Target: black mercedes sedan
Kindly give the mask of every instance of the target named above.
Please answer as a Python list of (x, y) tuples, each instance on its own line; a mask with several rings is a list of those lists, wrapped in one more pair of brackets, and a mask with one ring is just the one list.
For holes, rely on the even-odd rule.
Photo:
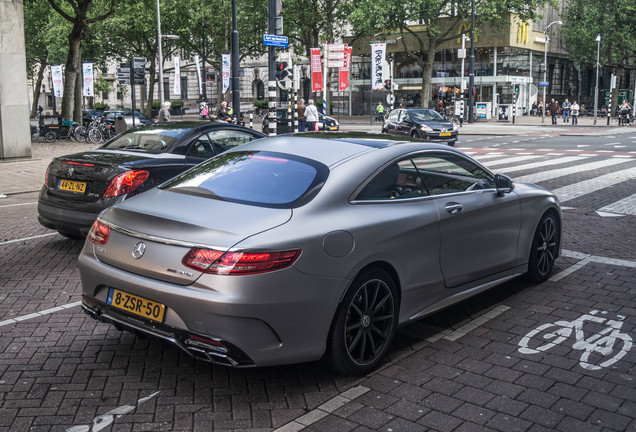
[(429, 141), (444, 142), (452, 146), (456, 143), (459, 133), (457, 125), (451, 121), (446, 119), (432, 109), (409, 108), (407, 109), (396, 109), (391, 111), (385, 120), (382, 129), (382, 133), (397, 135), (409, 136)]
[(158, 123), (150, 124), (126, 131), (98, 148), (53, 159), (47, 169), (38, 202), (38, 219), (40, 224), (70, 238), (81, 238), (85, 236), (100, 212), (114, 204), (145, 191), (206, 160), (233, 147), (266, 136), (257, 131), (233, 124), (192, 121), (190, 122)]

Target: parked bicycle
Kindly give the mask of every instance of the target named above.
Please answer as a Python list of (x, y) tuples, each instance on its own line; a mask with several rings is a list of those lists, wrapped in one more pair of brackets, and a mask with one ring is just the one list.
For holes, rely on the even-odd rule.
[[(583, 351), (580, 360), (580, 366), (591, 371), (611, 366), (625, 356), (632, 346), (632, 339), (628, 334), (620, 332), (625, 316), (617, 314), (618, 320), (613, 320), (602, 317), (598, 314), (607, 315), (607, 311), (592, 310), (589, 314), (585, 314), (572, 321), (557, 321), (553, 323), (546, 323), (531, 331), (520, 340), (518, 351), (523, 354), (535, 354), (546, 351), (567, 340), (573, 334), (576, 341), (571, 345), (573, 349)], [(584, 332), (583, 327), (587, 322), (589, 327), (593, 323), (598, 325), (603, 324), (605, 328), (588, 336)]]

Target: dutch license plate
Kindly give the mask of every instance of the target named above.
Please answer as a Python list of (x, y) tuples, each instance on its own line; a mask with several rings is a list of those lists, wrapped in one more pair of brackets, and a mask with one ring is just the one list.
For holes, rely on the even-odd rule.
[(58, 184), (58, 189), (61, 190), (73, 192), (78, 193), (85, 193), (87, 183), (61, 179)]
[(110, 287), (107, 304), (111, 305), (116, 308), (141, 316), (154, 321), (161, 322), (163, 321), (165, 310), (165, 305), (145, 298), (124, 292)]
[(439, 134), (441, 135), (439, 136), (451, 136), (451, 132), (443, 132)]

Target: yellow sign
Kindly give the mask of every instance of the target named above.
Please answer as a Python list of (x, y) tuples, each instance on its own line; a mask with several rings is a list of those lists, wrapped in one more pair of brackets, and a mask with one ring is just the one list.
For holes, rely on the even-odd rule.
[(528, 43), (529, 33), (529, 27), (527, 23), (522, 22), (518, 24), (517, 37), (517, 42), (522, 43)]
[[(461, 35), (464, 34), (470, 36), (471, 26), (471, 24), (462, 23), (459, 28), (458, 34), (459, 36), (457, 39), (457, 43), (461, 45)], [(478, 41), (478, 37), (476, 33), (475, 35), (475, 43), (479, 42)]]

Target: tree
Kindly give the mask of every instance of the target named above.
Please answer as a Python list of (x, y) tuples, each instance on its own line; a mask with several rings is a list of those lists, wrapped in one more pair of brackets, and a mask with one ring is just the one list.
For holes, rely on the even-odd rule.
[[(64, 80), (64, 92), (62, 102), (62, 118), (71, 119), (73, 111), (75, 112), (75, 121), (81, 122), (81, 98), (75, 97), (78, 87), (81, 92), (81, 86), (77, 85), (76, 80), (80, 72), (82, 43), (91, 24), (101, 21), (112, 15), (115, 9), (116, 0), (48, 0), (51, 6), (58, 14), (72, 25), (71, 31), (68, 35), (68, 52), (65, 65)], [(105, 9), (106, 13), (100, 13)]]
[[(359, 0), (350, 4), (349, 18), (356, 36), (376, 36), (380, 33), (389, 34), (397, 34), (404, 53), (418, 64), (422, 70), (422, 85), (420, 93), (421, 102), (428, 100), (431, 94), (430, 82), (435, 53), (441, 43), (458, 37), (455, 30), (460, 23), (470, 23), (471, 9), (471, 0), (449, 1), (445, 0)], [(556, 0), (475, 0), (475, 14), (477, 18), (475, 31), (478, 35), (480, 29), (500, 27), (509, 24), (513, 14), (523, 22), (530, 22), (538, 16), (536, 11), (547, 4), (555, 4)], [(408, 41), (416, 43), (417, 49), (409, 49)], [(446, 19), (445, 26), (439, 25), (442, 18)]]
[[(614, 68), (619, 81), (616, 85), (620, 88), (628, 88), (630, 83), (624, 81), (624, 69), (635, 62), (636, 44), (636, 3), (632, 1), (611, 0), (600, 2), (596, 0), (569, 0), (564, 15), (564, 24), (561, 30), (567, 50), (576, 62), (588, 65), (595, 66), (598, 46), (596, 40), (597, 35), (601, 35), (600, 63)], [(612, 106), (617, 107), (617, 93), (612, 94)]]
[(36, 116), (44, 72), (48, 64), (49, 51), (47, 44), (47, 33), (50, 14), (51, 10), (47, 0), (24, 0), (24, 7), (25, 40), (26, 52), (27, 72), (28, 78), (33, 82), (33, 103), (31, 110), (30, 117), (33, 118)]

